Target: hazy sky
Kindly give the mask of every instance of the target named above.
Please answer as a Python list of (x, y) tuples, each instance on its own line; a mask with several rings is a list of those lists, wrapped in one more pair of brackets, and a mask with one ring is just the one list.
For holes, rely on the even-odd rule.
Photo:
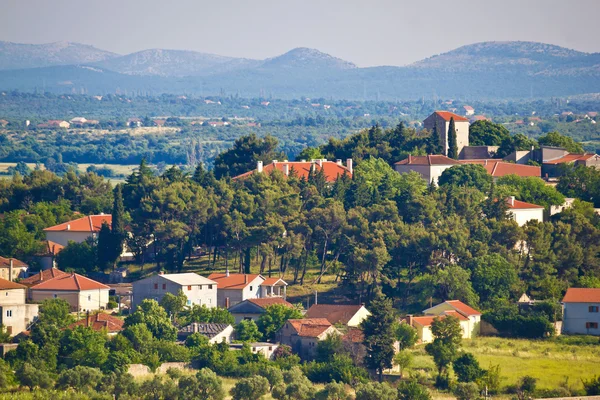
[(600, 26), (597, 22), (600, 9), (600, 0), (454, 0), (450, 1), (404, 0), (357, 1), (353, 0), (278, 0), (61, 0), (0, 0), (0, 40), (28, 43), (44, 43), (58, 41), (80, 42), (123, 54), (150, 48), (185, 49), (231, 56), (254, 58), (274, 57), (295, 47), (311, 47), (355, 63), (360, 66), (387, 65), (402, 65), (467, 44), (484, 41), (521, 40), (546, 42), (589, 52), (600, 52)]

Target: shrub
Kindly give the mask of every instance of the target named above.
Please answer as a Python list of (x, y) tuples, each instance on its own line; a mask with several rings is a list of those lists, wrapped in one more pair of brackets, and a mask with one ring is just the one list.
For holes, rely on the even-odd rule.
[(474, 356), (470, 353), (465, 353), (456, 359), (453, 363), (453, 368), (459, 382), (474, 382), (481, 378), (485, 372), (480, 367), (478, 362)]
[(413, 379), (408, 381), (401, 381), (398, 386), (398, 400), (431, 400), (431, 396), (428, 390), (423, 386), (419, 384), (416, 380)]
[(473, 382), (464, 383), (466, 382), (462, 382), (457, 384), (454, 390), (454, 394), (455, 394), (458, 400), (475, 400), (480, 398), (478, 385)]
[(589, 380), (583, 381), (584, 388), (587, 395), (590, 396), (600, 395), (600, 376), (595, 376), (597, 377), (592, 378)]
[(356, 390), (356, 400), (396, 400), (398, 395), (398, 394), (391, 386), (386, 383), (371, 382), (367, 382), (367, 383), (359, 385)]

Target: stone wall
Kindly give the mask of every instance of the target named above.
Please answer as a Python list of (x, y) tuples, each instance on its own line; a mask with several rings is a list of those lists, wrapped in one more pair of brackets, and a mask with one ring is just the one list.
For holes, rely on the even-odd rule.
[[(169, 368), (179, 369), (183, 371), (192, 369), (191, 364), (183, 362), (167, 362), (169, 363), (164, 363), (159, 366), (156, 371), (156, 374), (165, 374)], [(153, 375), (148, 366), (141, 364), (130, 364), (128, 371), (132, 376), (137, 377), (143, 377)]]

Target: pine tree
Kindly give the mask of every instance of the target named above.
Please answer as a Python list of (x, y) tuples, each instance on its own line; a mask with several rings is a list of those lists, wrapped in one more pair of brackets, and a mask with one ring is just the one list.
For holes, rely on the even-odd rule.
[(439, 131), (437, 121), (434, 126), (431, 134), (428, 141), (428, 153), (431, 154), (441, 154), (443, 153), (442, 146), (440, 139), (440, 129)]
[(454, 118), (452, 116), (449, 123), (448, 136), (447, 141), (448, 139), (448, 150), (447, 157), (454, 159), (458, 159), (458, 151), (457, 138)]
[(385, 298), (380, 292), (371, 303), (369, 308), (372, 314), (362, 323), (364, 338), (364, 343), (366, 347), (367, 353), (365, 360), (367, 367), (376, 370), (379, 376), (379, 381), (382, 381), (383, 370), (391, 368), (394, 355), (394, 321), (395, 323), (394, 311), (391, 300)]

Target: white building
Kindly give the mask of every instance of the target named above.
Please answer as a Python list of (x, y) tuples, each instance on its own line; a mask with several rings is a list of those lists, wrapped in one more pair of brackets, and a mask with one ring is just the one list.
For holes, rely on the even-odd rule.
[(98, 215), (92, 215), (83, 217), (44, 229), (46, 236), (46, 240), (62, 246), (67, 246), (70, 241), (81, 243), (91, 237), (96, 239), (103, 223), (106, 223), (110, 226), (112, 222), (112, 215), (108, 214), (102, 214)]
[(262, 294), (261, 285), (266, 279), (259, 274), (231, 274), (227, 273), (214, 273), (207, 277), (217, 283), (217, 304), (219, 307), (228, 308), (248, 299), (256, 298), (260, 298)]
[(222, 343), (231, 343), (235, 331), (232, 325), (220, 323), (197, 323), (195, 322), (179, 330), (178, 335), (178, 340), (184, 341), (190, 335), (194, 333), (199, 333), (209, 339), (209, 343), (213, 344)]
[(580, 334), (600, 336), (600, 289), (596, 288), (569, 288), (566, 293), (562, 301), (563, 305), (563, 317), (562, 332), (566, 334)]
[(397, 172), (402, 173), (417, 172), (430, 184), (435, 183), (437, 186), (439, 178), (445, 170), (456, 165), (462, 165), (459, 161), (447, 157), (443, 155), (438, 155), (416, 156), (409, 155), (408, 158), (395, 163), (394, 168)]
[(0, 278), (0, 322), (5, 328), (7, 333), (12, 336), (28, 329), (29, 324), (33, 322), (37, 317), (38, 313), (38, 304), (26, 304), (26, 295), (27, 287), (23, 285), (7, 280)]
[(109, 299), (109, 287), (98, 282), (78, 274), (70, 274), (66, 273), (42, 282), (30, 288), (30, 294), (32, 301), (40, 303), (47, 299), (59, 298), (63, 299), (69, 303), (72, 311), (78, 312), (91, 311), (106, 309)]
[(294, 308), (294, 306), (281, 297), (268, 297), (266, 298), (254, 298), (248, 299), (231, 306), (228, 310), (235, 318), (235, 323), (237, 324), (244, 320), (252, 320), (257, 321), (260, 316), (265, 313), (268, 307), (279, 304), (290, 308)]
[(166, 293), (177, 295), (180, 290), (186, 295), (188, 306), (197, 305), (204, 305), (210, 308), (217, 306), (217, 283), (195, 273), (181, 273), (179, 274), (160, 274), (151, 276), (144, 279), (133, 282), (133, 294), (132, 309), (134, 310), (145, 299), (153, 299), (160, 302)]
[(512, 196), (506, 199), (508, 207), (508, 212), (513, 220), (515, 220), (519, 226), (523, 226), (528, 222), (534, 220), (541, 222), (543, 222), (544, 218), (544, 207), (537, 205), (517, 200)]
[(408, 316), (405, 321), (417, 329), (418, 337), (422, 343), (428, 343), (434, 340), (431, 330), (431, 325), (436, 318), (444, 318), (448, 316), (452, 316), (459, 319), (461, 328), (463, 332), (463, 338), (468, 339), (472, 338), (479, 334), (480, 330), (481, 313), (464, 303), (458, 300), (449, 300), (444, 302), (423, 311), (426, 316), (418, 317)]
[(468, 119), (462, 116), (446, 111), (436, 111), (423, 121), (424, 128), (431, 131), (435, 128), (440, 138), (440, 143), (443, 149), (445, 149), (443, 154), (447, 156), (449, 147), (448, 135), (449, 127), (451, 119), (454, 119), (457, 141), (458, 155), (460, 155), (464, 147), (469, 145), (469, 128), (470, 124)]

